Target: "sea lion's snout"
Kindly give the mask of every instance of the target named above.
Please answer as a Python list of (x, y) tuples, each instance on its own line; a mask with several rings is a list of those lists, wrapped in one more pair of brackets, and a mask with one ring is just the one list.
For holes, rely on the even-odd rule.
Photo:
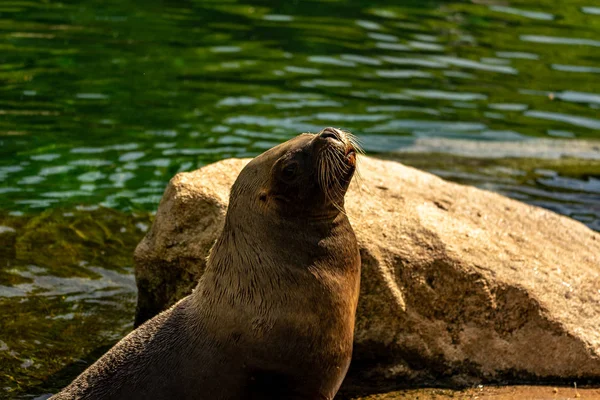
[(320, 132), (319, 135), (322, 138), (330, 138), (337, 141), (344, 143), (344, 136), (345, 136), (343, 132), (332, 127), (327, 127)]
[(346, 161), (350, 166), (354, 167), (356, 164), (356, 148), (351, 136), (347, 135), (344, 131), (331, 127), (327, 127), (322, 130), (317, 136), (324, 139), (329, 139), (334, 142), (343, 150), (344, 156)]

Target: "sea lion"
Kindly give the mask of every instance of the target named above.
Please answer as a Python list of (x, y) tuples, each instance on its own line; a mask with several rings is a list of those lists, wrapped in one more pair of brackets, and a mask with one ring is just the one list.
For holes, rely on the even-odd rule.
[(193, 293), (133, 331), (52, 399), (332, 399), (341, 385), (350, 363), (360, 276), (360, 257), (355, 235), (344, 211), (344, 196), (355, 170), (357, 148), (351, 135), (333, 128), (326, 128), (318, 134), (302, 134), (265, 152), (251, 161), (240, 173), (232, 188), (223, 230), (210, 252), (205, 271)]

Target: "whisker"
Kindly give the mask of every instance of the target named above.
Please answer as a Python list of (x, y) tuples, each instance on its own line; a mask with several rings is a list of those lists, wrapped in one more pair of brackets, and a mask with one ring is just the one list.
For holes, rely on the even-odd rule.
[[(364, 155), (366, 154), (362, 146), (360, 139), (355, 135), (350, 132), (344, 131), (349, 141), (354, 148), (357, 154)], [(363, 191), (363, 178), (361, 173), (360, 162), (359, 163), (360, 158), (357, 156), (356, 162), (355, 173), (355, 179), (357, 189), (362, 195)]]
[(353, 146), (354, 147), (356, 152), (363, 155), (365, 154), (362, 144), (359, 138), (351, 133), (347, 132), (347, 137), (349, 141)]
[(337, 203), (336, 199), (343, 193), (343, 189), (336, 177), (336, 173), (339, 174), (341, 170), (340, 165), (335, 159), (337, 156), (335, 150), (329, 148), (323, 153), (323, 158), (326, 162), (327, 169), (325, 172), (325, 184), (323, 188), (326, 197), (338, 211), (345, 214), (343, 207)]
[[(342, 205), (343, 199), (346, 190), (346, 186), (345, 178), (353, 167), (348, 164), (344, 152), (335, 147), (328, 146), (322, 150), (319, 159), (317, 175), (318, 184), (322, 191), (327, 201), (331, 203), (337, 210), (346, 215), (346, 213)], [(345, 142), (351, 144), (357, 154), (364, 154), (360, 141), (356, 136), (347, 131), (343, 131), (345, 135)], [(358, 191), (363, 192), (362, 177), (360, 173), (357, 157), (357, 164), (355, 168)]]

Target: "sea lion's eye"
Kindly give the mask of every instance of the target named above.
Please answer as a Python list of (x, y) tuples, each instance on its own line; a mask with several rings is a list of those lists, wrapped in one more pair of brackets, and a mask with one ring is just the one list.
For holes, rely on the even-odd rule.
[(283, 179), (288, 181), (293, 179), (296, 177), (298, 169), (298, 163), (296, 162), (292, 162), (284, 167), (282, 171), (282, 177)]

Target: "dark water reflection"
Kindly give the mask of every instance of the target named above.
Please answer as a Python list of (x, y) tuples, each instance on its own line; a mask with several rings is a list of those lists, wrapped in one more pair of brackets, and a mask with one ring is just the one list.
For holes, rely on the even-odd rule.
[[(0, 268), (0, 364), (0, 394), (40, 393), (71, 378), (73, 373), (55, 374), (75, 359), (87, 357), (122, 334), (131, 314), (134, 294), (129, 257), (149, 220), (131, 211), (154, 211), (168, 179), (179, 171), (190, 170), (222, 158), (252, 156), (303, 131), (316, 131), (329, 124), (357, 133), (368, 152), (401, 160), (453, 180), (487, 188), (573, 217), (600, 231), (600, 6), (595, 0), (485, 1), (234, 1), (183, 1), (71, 0), (59, 2), (3, 0), (0, 4), (0, 251), (4, 261)], [(44, 238), (33, 233), (50, 229)], [(74, 251), (66, 245), (81, 243)]]

